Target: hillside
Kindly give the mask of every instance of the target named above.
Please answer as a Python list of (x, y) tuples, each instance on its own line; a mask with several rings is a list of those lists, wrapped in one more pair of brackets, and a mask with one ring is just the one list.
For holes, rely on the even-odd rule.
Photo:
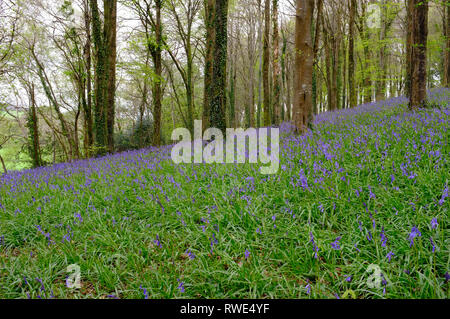
[[(290, 125), (282, 124), (280, 172), (274, 175), (260, 175), (257, 165), (208, 165), (204, 164), (176, 165), (170, 159), (171, 146), (145, 149), (36, 169), (13, 172), (0, 176), (0, 298), (331, 298), (351, 296), (358, 298), (449, 298), (450, 245), (449, 186), (449, 141), (450, 89), (439, 89), (430, 93), (429, 101), (433, 108), (412, 112), (407, 110), (406, 99), (401, 97), (348, 109), (320, 114), (314, 119), (313, 129), (303, 136), (292, 135)], [(79, 265), (81, 289), (70, 289), (68, 265)]]

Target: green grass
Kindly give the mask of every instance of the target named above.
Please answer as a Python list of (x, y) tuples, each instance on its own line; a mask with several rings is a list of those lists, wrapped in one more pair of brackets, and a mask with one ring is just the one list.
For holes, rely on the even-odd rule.
[[(0, 298), (54, 297), (59, 298), (106, 298), (112, 295), (122, 298), (144, 298), (143, 287), (151, 298), (334, 298), (352, 290), (358, 298), (449, 298), (449, 284), (443, 276), (450, 270), (449, 199), (439, 204), (449, 179), (448, 110), (427, 110), (411, 115), (400, 102), (356, 115), (345, 115), (339, 122), (319, 121), (313, 133), (301, 138), (285, 135), (280, 172), (268, 177), (258, 173), (259, 165), (176, 165), (165, 157), (167, 151), (146, 150), (62, 166), (58, 169), (45, 169), (14, 175), (0, 187), (0, 234), (4, 239), (0, 251)], [(65, 286), (67, 267), (76, 263), (81, 269), (82, 289), (70, 289)], [(367, 282), (371, 274), (367, 271), (371, 263), (378, 266), (387, 282), (371, 289)], [(412, 248), (408, 237), (414, 225), (420, 229), (421, 237), (415, 238)], [(319, 249), (317, 259), (310, 241), (311, 232)], [(334, 250), (330, 244), (340, 237), (340, 250)], [(309, 186), (303, 189), (300, 177), (305, 174)], [(381, 233), (383, 228), (388, 241), (385, 248), (382, 244)], [(44, 233), (50, 233), (51, 243), (35, 226), (40, 225)], [(433, 230), (430, 223), (435, 217), (440, 225)], [(211, 254), (211, 237), (218, 239)], [(406, 176), (400, 167), (409, 161)], [(185, 292), (178, 289), (179, 279), (184, 283)], [(192, 259), (185, 253), (188, 248), (196, 257)], [(391, 250), (395, 255), (389, 263), (387, 256)], [(62, 240), (69, 230), (70, 242)], [(431, 236), (437, 250), (432, 253)], [(428, 155), (440, 149), (440, 156)], [(249, 259), (244, 258), (246, 249), (250, 252)], [(154, 241), (159, 235), (161, 248)], [(409, 179), (410, 171), (417, 176)], [(43, 288), (36, 278), (43, 280)], [(307, 294), (308, 283), (312, 293)]]

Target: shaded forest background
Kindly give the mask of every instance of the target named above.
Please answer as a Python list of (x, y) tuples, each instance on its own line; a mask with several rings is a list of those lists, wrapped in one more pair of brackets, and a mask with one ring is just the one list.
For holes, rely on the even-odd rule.
[(379, 0), (130, 0), (17, 1), (0, 0), (0, 171), (34, 167), (106, 154), (112, 152), (169, 144), (172, 130), (178, 127), (193, 129), (194, 119), (203, 119), (204, 127), (264, 127), (291, 120), (303, 131), (314, 114), (345, 108), (401, 95), (411, 96), (423, 104), (425, 90), (440, 86), (449, 87), (449, 1)]

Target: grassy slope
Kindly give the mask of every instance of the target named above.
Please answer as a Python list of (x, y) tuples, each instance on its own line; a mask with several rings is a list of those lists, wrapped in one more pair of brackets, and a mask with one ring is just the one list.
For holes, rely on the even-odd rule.
[[(358, 298), (449, 298), (449, 286), (444, 276), (450, 269), (449, 199), (445, 195), (449, 180), (449, 91), (439, 90), (432, 97), (443, 109), (427, 110), (414, 114), (405, 111), (402, 98), (359, 107), (355, 110), (324, 114), (316, 118), (314, 132), (301, 137), (292, 136), (284, 129), (281, 168), (278, 175), (266, 176), (258, 174), (259, 165), (175, 165), (170, 160), (170, 147), (118, 154), (107, 158), (15, 173), (3, 177), (0, 183), (0, 254), (0, 298), (54, 297), (61, 298), (105, 298), (115, 296), (122, 298), (249, 298), (276, 297), (280, 298), (341, 297), (351, 288)], [(79, 291), (65, 287), (67, 265), (80, 265), (82, 286)], [(370, 263), (380, 267), (384, 280), (378, 288), (367, 284), (371, 274), (367, 271)], [(417, 227), (421, 233), (411, 246), (409, 238), (412, 227)], [(439, 224), (434, 230), (431, 223), (434, 217)], [(340, 236), (339, 247), (330, 245)], [(389, 252), (395, 254), (389, 262)]]

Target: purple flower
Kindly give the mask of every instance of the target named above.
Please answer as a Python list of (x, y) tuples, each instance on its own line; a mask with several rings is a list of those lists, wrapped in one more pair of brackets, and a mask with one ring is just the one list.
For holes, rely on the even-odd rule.
[(160, 243), (159, 235), (157, 235), (155, 240), (153, 242), (160, 248), (162, 248), (161, 241)]
[(388, 262), (391, 262), (391, 258), (396, 255), (391, 251), (387, 254), (386, 258), (388, 259)]
[(450, 275), (447, 271), (445, 275), (444, 274), (445, 280), (446, 283), (450, 281)]
[(430, 241), (432, 246), (432, 253), (434, 253), (436, 249), (436, 247), (432, 238), (433, 237), (430, 237)]
[(440, 200), (439, 199), (439, 204), (441, 207), (444, 203), (446, 198), (449, 197), (448, 193), (449, 189), (447, 185), (443, 192), (443, 194)]
[(245, 252), (245, 259), (248, 259), (249, 255), (250, 257), (250, 253), (247, 249)]
[[(141, 284), (140, 289), (143, 290), (144, 297), (145, 299), (149, 299), (149, 297), (147, 289), (143, 288)], [(114, 295), (113, 297), (115, 297)]]
[(308, 283), (305, 288), (306, 288), (306, 292), (309, 296), (311, 293), (311, 287), (309, 283)]
[(414, 244), (414, 238), (419, 237), (423, 236), (422, 235), (418, 228), (414, 226), (411, 231), (409, 235), (410, 245), (411, 248)]
[(337, 237), (333, 243), (331, 243), (332, 248), (335, 250), (339, 250), (341, 249), (339, 241), (341, 240), (341, 237)]
[(191, 249), (187, 249), (185, 253), (189, 256), (190, 259), (194, 259), (196, 258), (195, 254), (194, 254), (189, 250)]
[(352, 280), (352, 276), (351, 275), (347, 277), (346, 278), (345, 280), (348, 282), (351, 282)]
[(318, 254), (317, 254), (319, 250), (319, 249), (315, 243), (314, 237), (312, 232), (310, 232), (310, 242), (312, 243), (313, 249), (315, 253), (315, 257), (316, 259), (318, 258)]
[(432, 229), (436, 229), (437, 228), (439, 224), (438, 223), (437, 218), (433, 218), (431, 222), (431, 227)]
[(384, 228), (382, 228), (382, 230), (380, 234), (381, 239), (381, 243), (382, 247), (386, 247), (387, 237), (386, 237), (384, 232)]
[(178, 279), (179, 284), (177, 288), (178, 289), (179, 289), (181, 293), (184, 293), (185, 291), (184, 282), (180, 281), (180, 279)]

